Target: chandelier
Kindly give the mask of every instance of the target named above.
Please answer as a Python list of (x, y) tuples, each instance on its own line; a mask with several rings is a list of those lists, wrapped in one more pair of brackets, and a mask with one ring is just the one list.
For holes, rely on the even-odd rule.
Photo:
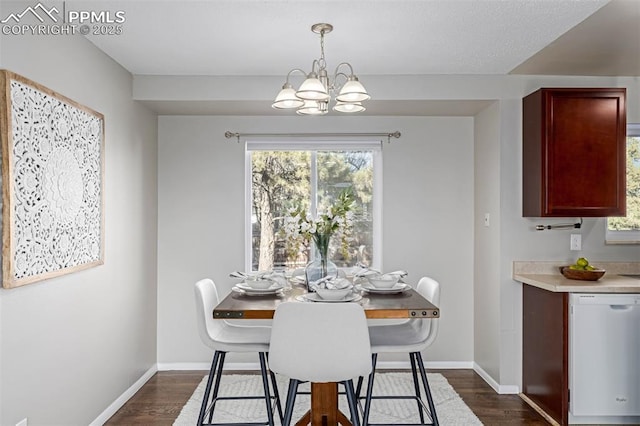
[[(297, 109), (296, 113), (302, 115), (322, 115), (327, 113), (332, 94), (337, 94), (335, 98), (336, 102), (332, 109), (339, 112), (350, 113), (360, 112), (365, 110), (362, 102), (368, 100), (370, 96), (354, 74), (352, 66), (346, 62), (339, 63), (331, 79), (327, 71), (326, 66), (324, 47), (324, 35), (330, 33), (333, 29), (333, 25), (326, 23), (318, 23), (311, 26), (312, 32), (320, 35), (320, 41), (321, 53), (320, 58), (313, 61), (311, 71), (307, 73), (300, 69), (293, 69), (287, 74), (286, 81), (272, 105), (275, 109)], [(290, 76), (297, 71), (307, 77), (297, 90), (294, 90), (289, 81)], [(341, 67), (348, 68), (348, 73), (339, 72)], [(343, 80), (342, 84), (338, 84), (338, 79)]]

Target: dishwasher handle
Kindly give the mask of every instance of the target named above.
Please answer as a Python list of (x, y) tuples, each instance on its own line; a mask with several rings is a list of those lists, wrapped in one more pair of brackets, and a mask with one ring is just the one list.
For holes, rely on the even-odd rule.
[(627, 311), (632, 309), (635, 305), (620, 305), (614, 304), (616, 305), (609, 305), (609, 307), (611, 310), (618, 311)]

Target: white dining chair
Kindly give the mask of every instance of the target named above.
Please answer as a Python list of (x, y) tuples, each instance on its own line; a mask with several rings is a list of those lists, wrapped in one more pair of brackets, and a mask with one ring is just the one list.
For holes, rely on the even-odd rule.
[(271, 370), (290, 378), (283, 422), (283, 426), (290, 425), (299, 384), (303, 382), (322, 383), (338, 382), (344, 384), (352, 423), (356, 426), (360, 424), (353, 379), (370, 374), (372, 367), (368, 328), (363, 308), (357, 303), (312, 303), (286, 302), (278, 305), (274, 314), (269, 357)]
[[(416, 318), (399, 324), (379, 326), (370, 326), (369, 331), (372, 355), (372, 369), (367, 386), (367, 391), (363, 416), (363, 423), (368, 426), (372, 401), (378, 399), (414, 399), (417, 403), (421, 425), (439, 425), (438, 420), (421, 352), (429, 347), (436, 339), (439, 327), (439, 319), (422, 319)], [(411, 366), (415, 395), (409, 395), (395, 396), (383, 395), (373, 396), (373, 388), (378, 353), (408, 353)], [(440, 304), (440, 284), (435, 280), (429, 277), (422, 277), (416, 287), (416, 291), (422, 296), (436, 306)], [(418, 369), (427, 402), (426, 407), (421, 397), (420, 384), (418, 380)], [(432, 423), (425, 423), (424, 412), (426, 408)], [(362, 380), (359, 379), (357, 393), (359, 393)]]
[[(267, 365), (271, 327), (259, 326), (246, 326), (231, 324), (224, 320), (213, 318), (213, 309), (219, 302), (218, 292), (215, 283), (210, 279), (202, 279), (195, 284), (195, 295), (198, 331), (201, 339), (214, 353), (205, 392), (203, 397), (197, 425), (212, 425), (215, 406), (218, 401), (229, 400), (265, 399), (267, 422), (251, 424), (263, 424), (274, 425), (274, 421), (272, 399), (275, 404), (282, 419), (282, 411), (277, 387), (274, 374), (269, 372)], [(258, 352), (264, 395), (255, 395), (232, 397), (218, 396), (225, 358), (228, 352)], [(275, 396), (271, 397), (269, 378)], [(208, 423), (203, 422), (208, 413)]]

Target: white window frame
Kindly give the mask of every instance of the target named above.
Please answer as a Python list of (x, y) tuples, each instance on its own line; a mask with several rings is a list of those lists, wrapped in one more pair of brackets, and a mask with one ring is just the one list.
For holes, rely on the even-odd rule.
[[(633, 230), (621, 231), (609, 230), (608, 223), (608, 218), (604, 221), (605, 231), (605, 244), (609, 245), (624, 244), (640, 244), (640, 230)], [(636, 124), (627, 124), (627, 136), (640, 137), (640, 123)]]
[[(296, 150), (305, 151), (330, 151), (365, 150), (373, 152), (373, 228), (372, 244), (373, 254), (371, 267), (380, 270), (382, 265), (382, 199), (383, 195), (382, 186), (383, 181), (382, 174), (383, 170), (382, 157), (382, 141), (360, 140), (325, 140), (283, 141), (266, 139), (264, 140), (246, 140), (245, 146), (245, 270), (250, 271), (252, 267), (252, 181), (251, 152), (260, 150), (265, 151), (273, 151), (277, 150), (288, 151)], [(316, 173), (312, 173), (313, 180)], [(314, 204), (311, 209), (316, 209)]]

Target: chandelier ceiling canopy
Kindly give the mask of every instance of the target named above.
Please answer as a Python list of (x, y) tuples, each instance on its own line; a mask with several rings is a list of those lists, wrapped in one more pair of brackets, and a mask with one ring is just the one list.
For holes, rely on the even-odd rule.
[[(337, 65), (331, 79), (327, 71), (324, 48), (324, 35), (330, 33), (333, 29), (333, 25), (326, 23), (317, 23), (310, 28), (313, 32), (320, 35), (320, 41), (321, 53), (320, 58), (313, 61), (311, 71), (307, 73), (300, 69), (292, 69), (287, 75), (285, 82), (272, 105), (275, 109), (296, 109), (296, 113), (302, 115), (322, 115), (327, 113), (331, 96), (335, 95), (334, 111), (349, 113), (360, 112), (366, 110), (362, 103), (371, 98), (354, 73), (353, 68), (348, 62), (343, 62)], [(291, 75), (297, 72), (301, 73), (307, 77), (296, 91), (289, 81)], [(347, 73), (340, 71), (341, 68), (347, 68)]]

